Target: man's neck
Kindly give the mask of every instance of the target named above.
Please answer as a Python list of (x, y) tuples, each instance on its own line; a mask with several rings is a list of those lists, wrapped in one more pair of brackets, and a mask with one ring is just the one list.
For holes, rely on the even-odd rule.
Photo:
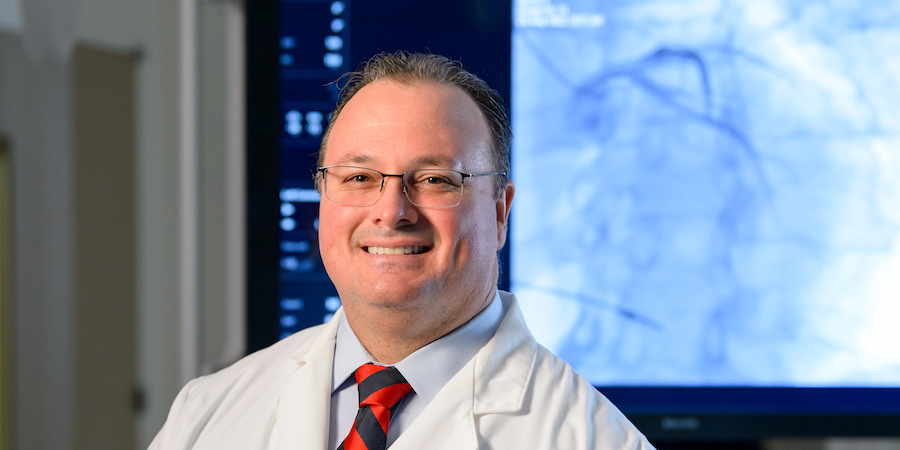
[(350, 325), (359, 340), (376, 361), (385, 364), (394, 364), (402, 360), (417, 350), (452, 332), (466, 323), (486, 308), (494, 297), (496, 288), (492, 288), (480, 301), (471, 302), (462, 313), (449, 311), (440, 313), (372, 307), (364, 304), (361, 308), (349, 308), (345, 305), (345, 314)]

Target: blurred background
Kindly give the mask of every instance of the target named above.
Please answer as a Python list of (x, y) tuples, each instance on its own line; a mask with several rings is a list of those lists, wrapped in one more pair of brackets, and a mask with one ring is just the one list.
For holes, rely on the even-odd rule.
[[(1, 449), (146, 448), (164, 421), (174, 396), (187, 379), (214, 368), (224, 351), (230, 361), (243, 353), (243, 336), (225, 337), (225, 304), (244, 301), (243, 274), (244, 171), (243, 110), (244, 36), (242, 3), (229, 1), (1, 0), (0, 5), (0, 251), (0, 332), (2, 347), (0, 362), (0, 445)], [(198, 333), (184, 337), (185, 322)], [(243, 319), (230, 330), (243, 331)], [(205, 354), (209, 363), (197, 363)]]

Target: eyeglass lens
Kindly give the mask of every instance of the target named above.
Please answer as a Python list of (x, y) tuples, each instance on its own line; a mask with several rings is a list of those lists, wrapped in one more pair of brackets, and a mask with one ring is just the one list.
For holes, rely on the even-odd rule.
[(451, 207), (460, 204), (463, 188), (463, 175), (456, 171), (437, 169), (427, 169), (410, 171), (402, 175), (384, 175), (371, 169), (338, 166), (326, 168), (324, 177), (326, 197), (333, 202), (359, 206), (368, 206), (374, 204), (380, 198), (389, 177), (402, 177), (404, 190), (410, 202), (417, 206), (437, 208)]

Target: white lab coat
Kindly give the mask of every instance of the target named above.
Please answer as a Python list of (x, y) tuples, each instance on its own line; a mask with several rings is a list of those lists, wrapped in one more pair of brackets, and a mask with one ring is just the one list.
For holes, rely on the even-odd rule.
[[(536, 342), (528, 330), (513, 295), (502, 291), (505, 314), (494, 337), (455, 375), (389, 449), (393, 450), (526, 449), (652, 449), (651, 445), (613, 405), (565, 363)], [(184, 387), (175, 400), (165, 424), (150, 446), (150, 450), (203, 449), (268, 449), (272, 450), (301, 449), (325, 450), (328, 438), (331, 377), (338, 315), (326, 324), (304, 330), (248, 357), (215, 374), (193, 380)]]

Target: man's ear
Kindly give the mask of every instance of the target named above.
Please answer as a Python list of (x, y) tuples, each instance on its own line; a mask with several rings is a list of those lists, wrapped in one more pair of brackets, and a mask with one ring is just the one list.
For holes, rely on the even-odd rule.
[(510, 180), (508, 180), (505, 187), (500, 193), (495, 205), (497, 218), (498, 241), (497, 252), (505, 245), (507, 235), (508, 221), (510, 209), (515, 192), (515, 188), (514, 183)]

